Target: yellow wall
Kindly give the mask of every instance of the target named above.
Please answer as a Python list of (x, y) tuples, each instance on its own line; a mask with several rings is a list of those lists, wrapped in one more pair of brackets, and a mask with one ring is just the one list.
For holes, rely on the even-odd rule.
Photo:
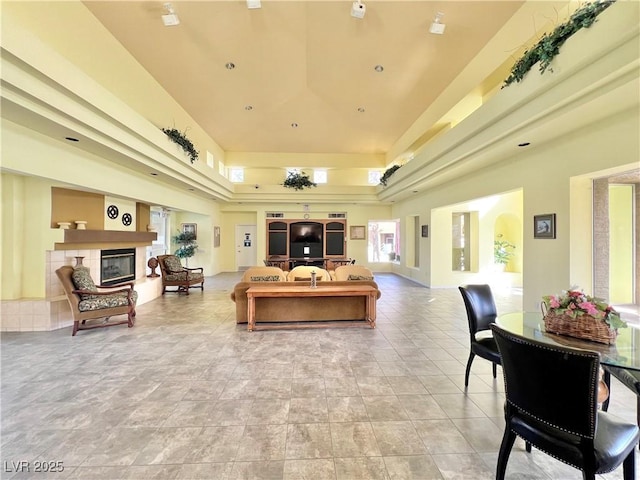
[[(636, 108), (631, 109), (537, 148), (533, 145), (526, 153), (434, 189), (417, 199), (413, 199), (394, 206), (392, 216), (401, 218), (414, 213), (431, 219), (430, 238), (431, 257), (421, 261), (419, 276), (403, 267), (398, 267), (397, 272), (433, 286), (453, 286), (470, 279), (465, 276), (453, 277), (441, 267), (435, 267), (441, 261), (450, 262), (450, 256), (436, 255), (434, 246), (446, 241), (450, 234), (448, 229), (451, 206), (496, 194), (522, 188), (523, 202), (523, 273), (524, 309), (538, 312), (541, 295), (558, 292), (577, 282), (586, 289), (590, 288), (590, 279), (583, 275), (584, 269), (571, 269), (571, 264), (591, 265), (590, 253), (583, 249), (580, 258), (571, 251), (571, 237), (590, 237), (591, 222), (579, 224), (570, 233), (570, 219), (572, 215), (571, 194), (572, 178), (588, 174), (598, 176), (598, 172), (610, 169), (614, 163), (621, 170), (637, 169), (637, 160), (640, 156), (640, 144), (638, 137), (640, 124)], [(533, 239), (533, 215), (555, 213), (557, 217), (557, 239)], [(610, 145), (616, 145), (615, 163), (612, 159)], [(444, 206), (447, 210), (433, 211)]]
[[(187, 113), (151, 76), (135, 59), (105, 28), (81, 1), (49, 2), (37, 2), (4, 1), (1, 3), (3, 28), (12, 25), (18, 25), (34, 33), (49, 46), (59, 52), (128, 105), (158, 127), (176, 128), (182, 131), (189, 128), (189, 137), (201, 151), (201, 163), (206, 163), (205, 151), (210, 151), (218, 161), (224, 161), (224, 152), (200, 127)], [(76, 81), (83, 82), (80, 76)], [(78, 39), (91, 39), (86, 41)]]
[(609, 302), (617, 304), (626, 304), (633, 303), (634, 279), (635, 274), (634, 249), (634, 222), (633, 218), (634, 189), (633, 185), (609, 185), (609, 192), (610, 253), (609, 264), (609, 287), (610, 295)]
[[(16, 170), (27, 170), (32, 176), (18, 176), (2, 171), (3, 200), (2, 205), (2, 300), (31, 297), (43, 298), (45, 294), (44, 264), (46, 250), (54, 250), (54, 243), (61, 241), (60, 230), (51, 228), (51, 188), (83, 189), (153, 205), (163, 205), (178, 211), (186, 211), (208, 218), (202, 229), (203, 240), (212, 246), (212, 224), (220, 221), (219, 207), (216, 203), (189, 192), (171, 188), (165, 183), (154, 182), (153, 177), (136, 174), (104, 159), (84, 152), (61, 141), (56, 141), (5, 120), (2, 123), (2, 143), (1, 148), (3, 167), (14, 165)], [(208, 276), (219, 272), (224, 253), (219, 249), (207, 248), (207, 254), (197, 258)]]
[[(431, 277), (428, 284), (433, 287), (451, 287), (466, 283), (489, 282), (495, 273), (493, 258), (493, 243), (495, 236), (495, 229), (496, 219), (506, 214), (513, 217), (522, 225), (523, 211), (523, 194), (521, 190), (516, 191), (480, 198), (470, 198), (468, 202), (454, 204), (436, 208), (431, 211), (431, 221), (435, 226), (430, 233), (430, 252), (426, 252), (424, 261), (430, 265)], [(451, 266), (452, 232), (452, 216), (453, 212), (472, 212), (472, 245), (471, 258), (467, 260), (471, 271), (453, 271)], [(522, 250), (521, 232), (508, 232), (510, 241), (516, 245), (516, 250)], [(512, 281), (515, 287), (521, 285), (521, 276), (517, 275)]]

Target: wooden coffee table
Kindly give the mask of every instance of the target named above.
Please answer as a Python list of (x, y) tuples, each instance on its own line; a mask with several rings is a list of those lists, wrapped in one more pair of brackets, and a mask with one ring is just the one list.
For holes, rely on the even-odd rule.
[[(248, 331), (253, 331), (256, 327), (256, 310), (255, 299), (260, 298), (269, 297), (292, 298), (291, 308), (295, 310), (295, 299), (311, 297), (327, 297), (327, 301), (334, 297), (365, 297), (366, 301), (365, 306), (365, 316), (364, 320), (373, 328), (375, 329), (377, 289), (368, 285), (340, 286), (333, 286), (323, 285), (313, 288), (307, 285), (293, 287), (289, 285), (285, 287), (275, 285), (273, 286), (259, 286), (251, 287), (247, 290), (248, 308)], [(287, 321), (287, 328), (309, 328), (310, 325), (294, 325)], [(263, 328), (277, 328), (272, 325), (260, 327)], [(322, 322), (314, 320), (308, 322), (309, 324)], [(341, 320), (337, 318), (334, 320)]]

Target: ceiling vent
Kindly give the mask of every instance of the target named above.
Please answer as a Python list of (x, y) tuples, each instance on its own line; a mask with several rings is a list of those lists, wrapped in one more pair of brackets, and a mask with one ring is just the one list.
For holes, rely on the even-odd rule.
[(346, 218), (346, 212), (333, 212), (335, 213), (330, 213), (328, 214), (328, 218)]
[(266, 215), (267, 218), (284, 218), (284, 213), (280, 212), (267, 212)]

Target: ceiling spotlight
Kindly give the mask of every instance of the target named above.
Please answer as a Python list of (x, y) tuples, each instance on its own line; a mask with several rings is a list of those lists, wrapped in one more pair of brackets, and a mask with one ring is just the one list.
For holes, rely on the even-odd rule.
[(235, 68), (235, 64), (232, 62), (228, 62), (225, 64), (225, 68), (229, 70), (233, 70)]
[(444, 33), (446, 26), (445, 24), (441, 23), (442, 18), (445, 14), (441, 12), (438, 12), (435, 17), (433, 22), (430, 27), (429, 32), (433, 34), (438, 34), (440, 35)]
[(260, 9), (261, 7), (261, 0), (248, 0), (246, 1), (248, 9)]
[(359, 0), (357, 0), (353, 2), (351, 10), (351, 15), (352, 17), (361, 19), (364, 18), (366, 11), (366, 5), (365, 5)]
[(375, 71), (380, 73), (381, 72), (385, 69), (384, 68), (383, 66), (378, 64), (379, 65), (374, 66), (374, 69)]
[(165, 26), (172, 26), (179, 25), (180, 21), (171, 3), (165, 3), (164, 6), (166, 13), (162, 15), (162, 20)]

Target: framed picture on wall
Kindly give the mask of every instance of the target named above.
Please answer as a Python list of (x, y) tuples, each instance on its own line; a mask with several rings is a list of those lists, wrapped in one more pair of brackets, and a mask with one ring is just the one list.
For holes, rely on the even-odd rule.
[(547, 239), (556, 239), (556, 214), (544, 214), (540, 215), (534, 215), (534, 238)]
[(366, 239), (366, 227), (364, 226), (350, 226), (350, 239), (355, 240), (362, 239), (362, 240)]
[(214, 226), (213, 244), (214, 248), (220, 247), (220, 227), (218, 226)]
[(185, 233), (191, 233), (194, 235), (194, 239), (198, 238), (197, 237), (197, 224), (193, 223), (183, 223), (181, 224), (182, 228), (182, 232)]

